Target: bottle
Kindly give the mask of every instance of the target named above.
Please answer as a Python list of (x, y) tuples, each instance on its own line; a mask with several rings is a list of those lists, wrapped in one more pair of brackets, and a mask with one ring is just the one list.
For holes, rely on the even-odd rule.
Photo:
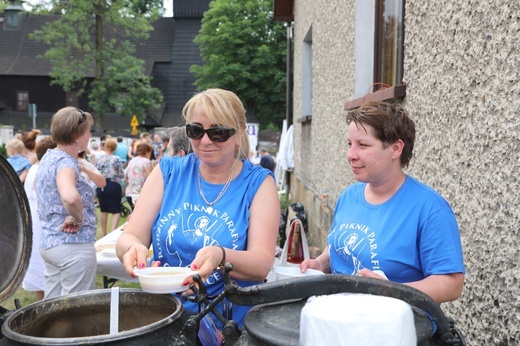
[(303, 262), (304, 258), (304, 252), (301, 231), (301, 223), (296, 219), (291, 222), (290, 231), (288, 239), (287, 258), (287, 262), (297, 264)]

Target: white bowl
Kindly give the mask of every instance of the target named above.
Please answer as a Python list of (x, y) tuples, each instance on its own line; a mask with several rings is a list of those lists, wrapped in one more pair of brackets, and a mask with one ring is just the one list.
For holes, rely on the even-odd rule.
[(142, 269), (134, 268), (134, 273), (139, 279), (140, 284), (143, 291), (151, 293), (163, 294), (168, 293), (173, 293), (185, 291), (190, 287), (181, 285), (188, 277), (198, 273), (198, 271), (194, 271), (186, 267), (148, 267)]
[(320, 271), (308, 268), (305, 273), (301, 273), (299, 266), (274, 266), (274, 270), (276, 273), (278, 281), (279, 280), (281, 280), (302, 277), (307, 276), (320, 275), (324, 275), (324, 273)]

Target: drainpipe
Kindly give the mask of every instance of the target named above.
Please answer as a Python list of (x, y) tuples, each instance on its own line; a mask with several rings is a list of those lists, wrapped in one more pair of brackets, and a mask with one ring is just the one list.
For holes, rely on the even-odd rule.
[[(287, 130), (293, 123), (292, 100), (293, 91), (292, 80), (292, 32), (293, 22), (287, 22), (287, 32), (286, 67), (286, 116)], [(285, 197), (288, 201), (290, 190), (290, 185), (291, 175), (289, 171), (285, 171), (285, 189), (286, 193)]]
[(292, 61), (292, 22), (287, 22), (287, 43), (286, 58), (287, 62), (286, 63), (286, 117), (287, 127), (291, 127), (289, 126), (292, 125), (292, 75), (291, 71)]

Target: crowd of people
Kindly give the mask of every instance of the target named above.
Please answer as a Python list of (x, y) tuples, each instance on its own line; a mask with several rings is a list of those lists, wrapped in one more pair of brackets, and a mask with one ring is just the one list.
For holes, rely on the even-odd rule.
[[(18, 138), (8, 143), (9, 161), (25, 183), (34, 220), (33, 230), (39, 251), (33, 252), (24, 287), (36, 291), (39, 299), (90, 289), (94, 286), (96, 267), (95, 243), (98, 223), (104, 235), (118, 226), (122, 197), (126, 195), (134, 211), (116, 245), (117, 256), (128, 274), (135, 277), (134, 267), (142, 268), (148, 265), (189, 267), (199, 272), (210, 296), (218, 295), (224, 287), (222, 264), (230, 261), (233, 265), (232, 278), (242, 287), (263, 283), (273, 264), (280, 220), (280, 207), (274, 172), (276, 161), (264, 148), (260, 148), (258, 164), (252, 163), (246, 129), (245, 108), (234, 92), (221, 89), (209, 89), (198, 93), (187, 102), (182, 112), (186, 126), (169, 129), (164, 137), (144, 133), (128, 147), (119, 139), (102, 136), (100, 143), (91, 140), (92, 115), (73, 107), (62, 108), (52, 117), (51, 136), (25, 148), (23, 139)], [(331, 227), (327, 239), (328, 247), (316, 258), (303, 261), (299, 266), (303, 273), (309, 268), (328, 273), (365, 276), (409, 285), (425, 293), (438, 303), (456, 300), (462, 292), (465, 272), (458, 224), (449, 203), (434, 190), (403, 172), (412, 158), (415, 137), (415, 124), (401, 105), (381, 102), (368, 102), (347, 115), (347, 162), (356, 181), (342, 192), (336, 204)], [(251, 307), (233, 305), (225, 299), (215, 308), (242, 326), (245, 315)], [(201, 325), (213, 329), (223, 328), (218, 319), (205, 318)], [(189, 299), (182, 302), (189, 315), (197, 313), (198, 305)], [(183, 284), (188, 291), (195, 282), (190, 275)], [(100, 208), (99, 224), (96, 215), (96, 198)], [(107, 214), (112, 214), (112, 224), (107, 228)], [(152, 262), (148, 261), (150, 246), (153, 250)], [(42, 281), (42, 263), (45, 267), (45, 277)], [(35, 139), (34, 134), (25, 137)]]
[[(163, 136), (160, 145), (152, 142), (152, 136), (144, 131), (131, 145), (127, 145), (122, 136), (113, 138), (109, 135), (91, 139), (92, 115), (74, 107), (65, 107), (57, 112), (51, 119), (51, 136), (44, 136), (36, 129), (16, 134), (6, 145), (7, 159), (19, 177), (28, 198), (32, 222), (33, 243), (30, 261), (23, 283), (23, 289), (34, 292), (37, 300), (93, 288), (96, 270), (95, 241), (118, 227), (120, 223), (121, 206), (127, 195), (131, 209), (144, 183), (154, 167), (163, 156), (180, 156), (189, 154), (191, 150), (184, 126), (171, 128), (168, 136)], [(95, 209), (99, 207), (99, 220)]]

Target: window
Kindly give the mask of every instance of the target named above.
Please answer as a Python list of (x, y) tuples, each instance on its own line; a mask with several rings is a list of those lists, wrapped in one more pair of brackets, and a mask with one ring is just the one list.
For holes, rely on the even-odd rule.
[(67, 92), (66, 97), (66, 106), (70, 106), (78, 108), (78, 97), (77, 92)]
[(304, 38), (303, 42), (302, 51), (302, 117), (301, 122), (311, 121), (310, 120), (312, 116), (312, 53), (313, 55), (312, 46), (312, 27), (310, 27), (307, 33)]
[[(345, 103), (345, 109), (351, 109), (359, 107), (362, 103), (372, 99), (381, 101), (405, 98), (406, 87), (403, 83), (404, 29), (404, 14), (405, 0), (356, 0), (355, 7), (355, 73), (354, 100)], [(374, 93), (384, 87), (387, 89)], [(371, 41), (374, 44), (366, 44)]]
[[(404, 0), (378, 0), (376, 3), (375, 53), (374, 60), (375, 64), (374, 69), (374, 83), (381, 82), (389, 86), (399, 85), (402, 84), (403, 72), (404, 23)], [(376, 90), (382, 85), (375, 85)]]
[(27, 91), (17, 91), (17, 111), (28, 111), (29, 99), (29, 92)]

